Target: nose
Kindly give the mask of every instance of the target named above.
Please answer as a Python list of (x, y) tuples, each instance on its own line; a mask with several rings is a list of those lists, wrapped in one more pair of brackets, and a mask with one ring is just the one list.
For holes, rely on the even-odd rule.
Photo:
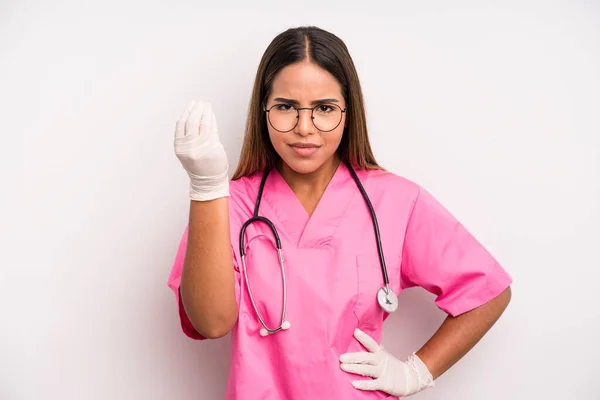
[(307, 136), (313, 133), (314, 127), (312, 119), (312, 109), (304, 108), (300, 108), (302, 109), (298, 109), (298, 122), (295, 128), (295, 133), (296, 133), (302, 136)]

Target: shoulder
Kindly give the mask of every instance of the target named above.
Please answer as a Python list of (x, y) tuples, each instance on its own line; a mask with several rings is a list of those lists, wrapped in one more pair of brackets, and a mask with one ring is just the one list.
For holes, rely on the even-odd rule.
[(260, 182), (262, 175), (262, 171), (249, 176), (246, 176), (230, 181), (230, 196), (235, 200), (246, 198), (254, 197), (257, 193)]
[(356, 170), (357, 174), (367, 192), (374, 195), (387, 198), (392, 198), (396, 201), (402, 201), (413, 203), (419, 196), (422, 189), (420, 185), (409, 179), (402, 176), (386, 170)]
[(230, 180), (230, 188), (229, 205), (230, 217), (233, 219), (245, 220), (253, 213), (255, 202), (257, 196), (261, 178), (262, 178), (262, 171), (249, 176), (245, 176), (235, 180)]

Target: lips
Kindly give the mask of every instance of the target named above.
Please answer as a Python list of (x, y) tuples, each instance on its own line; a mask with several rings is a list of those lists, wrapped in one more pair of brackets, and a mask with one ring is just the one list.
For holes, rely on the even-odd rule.
[(315, 153), (320, 147), (319, 145), (308, 143), (292, 143), (294, 144), (290, 144), (290, 147), (299, 155), (303, 157), (309, 157)]
[(294, 144), (290, 144), (290, 146), (300, 148), (318, 148), (319, 146), (315, 144), (307, 143), (292, 143)]

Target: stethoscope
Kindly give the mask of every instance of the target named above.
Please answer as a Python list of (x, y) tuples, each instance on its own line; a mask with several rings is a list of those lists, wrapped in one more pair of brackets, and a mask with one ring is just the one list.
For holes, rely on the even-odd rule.
[[(285, 264), (279, 236), (274, 224), (267, 218), (258, 215), (258, 213), (266, 180), (270, 171), (266, 170), (263, 174), (259, 188), (255, 205), (253, 216), (245, 222), (241, 229), (239, 239), (240, 252), (242, 263), (244, 277), (253, 308), (263, 328), (259, 331), (262, 337), (290, 328), (290, 322), (285, 319), (287, 304), (287, 289), (285, 273)], [(281, 271), (283, 290), (283, 304), (281, 317), (279, 327), (272, 329), (267, 326), (260, 313), (256, 305), (252, 292), (248, 278), (245, 259), (244, 240), (244, 234), (247, 227), (254, 222), (264, 222), (271, 230), (275, 239), (275, 246), (277, 250)], [(378, 251), (379, 259), (383, 276), (384, 285), (377, 291), (377, 299), (379, 304), (384, 311), (390, 313), (396, 311), (398, 306), (398, 301), (397, 297), (389, 285), (389, 280), (383, 252), (379, 229), (375, 212), (368, 196), (356, 173), (348, 161), (344, 161), (367, 205), (370, 212), (373, 224)]]

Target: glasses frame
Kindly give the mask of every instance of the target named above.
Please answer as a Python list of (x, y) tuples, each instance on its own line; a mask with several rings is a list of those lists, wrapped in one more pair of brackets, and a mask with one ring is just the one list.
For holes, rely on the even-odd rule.
[[(293, 131), (297, 127), (301, 110), (311, 110), (311, 121), (314, 127), (321, 132), (330, 132), (338, 128), (343, 118), (343, 114), (347, 112), (348, 107), (343, 109), (339, 106), (335, 104), (330, 104), (326, 103), (318, 104), (311, 108), (309, 107), (298, 108), (290, 104), (284, 103), (276, 103), (267, 109), (265, 104), (263, 107), (263, 111), (267, 114), (267, 119), (272, 128), (279, 132), (285, 133)], [(279, 105), (287, 105), (292, 107), (296, 110), (297, 114), (296, 118), (296, 122), (292, 128), (288, 130), (284, 131), (278, 129), (274, 126), (270, 120), (270, 112), (272, 108)], [(340, 120), (335, 127), (329, 130), (322, 130), (318, 128), (314, 122), (314, 110), (318, 107), (323, 105), (332, 106), (336, 107), (341, 110)]]

